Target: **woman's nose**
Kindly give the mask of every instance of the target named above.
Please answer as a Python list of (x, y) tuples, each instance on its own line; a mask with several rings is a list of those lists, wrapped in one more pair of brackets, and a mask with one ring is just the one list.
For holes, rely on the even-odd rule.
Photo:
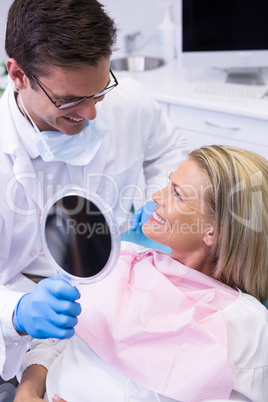
[(165, 205), (165, 194), (167, 187), (164, 188), (154, 193), (152, 196), (153, 201), (157, 203), (159, 205), (164, 207)]

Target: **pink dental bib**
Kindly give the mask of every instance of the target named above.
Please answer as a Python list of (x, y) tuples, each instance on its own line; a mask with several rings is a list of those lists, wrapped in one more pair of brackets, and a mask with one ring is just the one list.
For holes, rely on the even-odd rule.
[(77, 334), (108, 364), (135, 382), (160, 394), (185, 402), (196, 402), (209, 399), (228, 399), (235, 380), (235, 367), (228, 354), (227, 335), (222, 311), (238, 298), (238, 292), (195, 270), (184, 266), (167, 255), (152, 250), (138, 254), (122, 252), (117, 265), (110, 275), (100, 282), (87, 286), (80, 286), (82, 311), (76, 330)]

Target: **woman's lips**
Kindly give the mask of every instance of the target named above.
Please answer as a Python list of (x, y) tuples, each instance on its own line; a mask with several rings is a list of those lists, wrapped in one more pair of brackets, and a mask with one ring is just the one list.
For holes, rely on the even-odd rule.
[(150, 218), (151, 221), (155, 221), (159, 224), (164, 225), (166, 224), (166, 220), (161, 217), (155, 210), (154, 213), (150, 216), (151, 220)]

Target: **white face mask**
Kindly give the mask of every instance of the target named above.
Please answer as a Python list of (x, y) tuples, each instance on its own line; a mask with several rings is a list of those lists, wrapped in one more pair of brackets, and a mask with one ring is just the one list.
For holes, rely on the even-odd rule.
[(62, 161), (72, 165), (80, 166), (88, 164), (94, 157), (100, 146), (107, 129), (106, 125), (100, 117), (99, 112), (94, 120), (86, 120), (84, 127), (80, 133), (73, 135), (67, 135), (58, 131), (43, 131), (41, 132), (31, 118), (23, 104), (21, 93), (19, 93), (19, 102), (30, 120), (37, 134), (34, 137), (36, 146), (43, 160), (47, 162), (54, 161)]

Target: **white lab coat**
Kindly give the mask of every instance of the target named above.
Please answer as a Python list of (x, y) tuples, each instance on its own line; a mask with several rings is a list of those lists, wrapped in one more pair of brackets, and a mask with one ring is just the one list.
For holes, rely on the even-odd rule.
[(128, 78), (121, 80), (118, 87), (106, 96), (102, 103), (97, 104), (97, 108), (101, 107), (108, 130), (97, 153), (91, 162), (85, 166), (71, 166), (61, 162), (45, 162), (37, 155), (34, 148), (24, 143), (25, 136), (34, 137), (34, 129), (18, 110), (14, 95), (14, 87), (11, 83), (0, 100), (0, 164), (1, 168), (0, 179), (0, 225), (1, 229), (0, 248), (0, 285), (6, 286), (0, 290), (0, 372), (5, 380), (16, 374), (29, 341), (29, 336), (20, 337), (13, 328), (11, 323), (12, 313), (21, 293), (13, 293), (5, 289), (23, 292), (32, 290), (34, 284), (22, 274), (24, 273), (47, 276), (54, 273), (41, 251), (39, 228), (40, 215), (45, 203), (51, 195), (65, 186), (73, 184), (86, 188), (100, 195), (105, 203), (111, 206), (120, 226), (125, 222), (136, 192), (140, 174), (143, 170), (147, 188), (145, 196), (140, 194), (141, 201), (147, 202), (154, 191), (166, 185), (168, 173), (179, 165), (188, 153), (186, 141), (163, 114), (159, 105), (149, 97), (143, 87), (134, 80)]
[[(51, 346), (48, 340), (44, 341), (34, 340), (30, 351), (24, 357), (21, 373), (29, 366), (33, 364), (40, 364), (49, 369), (47, 379), (47, 391), (46, 400), (51, 401), (51, 396), (55, 393), (70, 402), (88, 402), (93, 401), (103, 402), (110, 401), (123, 402), (127, 401), (136, 402), (144, 401), (151, 402), (171, 402), (175, 400), (159, 394), (138, 384), (110, 366), (95, 353), (76, 333), (70, 340), (64, 341), (55, 346)], [(236, 368), (236, 375), (230, 399), (238, 401), (264, 402), (268, 401), (268, 351), (267, 347), (268, 329), (268, 312), (265, 307), (252, 296), (239, 292), (238, 298), (226, 308), (222, 310), (228, 338), (228, 353)], [(142, 251), (142, 247), (132, 244), (123, 243), (124, 249), (130, 251)], [(189, 359), (193, 351), (189, 349)], [(162, 373), (164, 378), (167, 373)]]

